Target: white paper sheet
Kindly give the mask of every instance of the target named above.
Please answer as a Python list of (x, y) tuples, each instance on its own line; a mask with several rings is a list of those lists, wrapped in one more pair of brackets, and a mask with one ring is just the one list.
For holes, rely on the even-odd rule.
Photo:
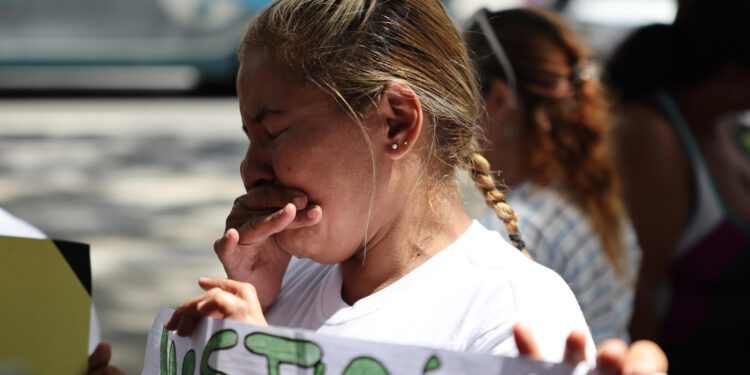
[(446, 351), (421, 347), (369, 342), (317, 334), (307, 331), (276, 327), (258, 327), (233, 321), (208, 318), (202, 319), (192, 336), (187, 338), (178, 336), (176, 332), (163, 330), (163, 326), (172, 314), (172, 309), (162, 308), (154, 323), (149, 335), (143, 374), (264, 374), (274, 375), (281, 374), (340, 374), (344, 375), (387, 374), (488, 374), (583, 375), (588, 373), (588, 367), (585, 363), (575, 368), (565, 364), (552, 364), (525, 359)]

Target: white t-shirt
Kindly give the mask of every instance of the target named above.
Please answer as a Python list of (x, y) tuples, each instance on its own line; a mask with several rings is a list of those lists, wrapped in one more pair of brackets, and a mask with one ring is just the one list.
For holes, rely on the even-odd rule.
[[(596, 343), (600, 343), (606, 339), (617, 338), (629, 341), (628, 327), (632, 313), (634, 293), (634, 281), (637, 276), (641, 253), (634, 230), (629, 221), (625, 220), (621, 233), (625, 255), (625, 277), (617, 274), (614, 267), (605, 254), (602, 242), (584, 213), (560, 191), (553, 187), (540, 188), (528, 181), (515, 187), (507, 196), (509, 203), (518, 216), (518, 225), (527, 250), (535, 261), (559, 273), (572, 290), (592, 331)], [(504, 225), (497, 217), (494, 211), (487, 209), (479, 220), (483, 225), (502, 234), (507, 233)]]
[[(0, 209), (0, 236), (39, 239), (44, 239), (48, 237), (42, 231), (22, 220), (18, 218), (1, 208)], [(97, 313), (92, 302), (90, 314), (89, 341), (88, 353), (92, 354), (101, 340)]]
[[(475, 220), (470, 228), (452, 244), (394, 283), (350, 306), (341, 298), (342, 278), (339, 265), (323, 265), (307, 259), (293, 259), (283, 281), (281, 293), (265, 315), (271, 325), (308, 329), (320, 333), (373, 341), (432, 347), (441, 349), (513, 356), (518, 354), (512, 332), (515, 323), (521, 321), (530, 327), (545, 360), (557, 362), (562, 360), (565, 340), (572, 329), (589, 330), (572, 292), (556, 273), (528, 259), (502, 239), (498, 233), (486, 229)], [(586, 358), (595, 359), (594, 343), (589, 335)]]

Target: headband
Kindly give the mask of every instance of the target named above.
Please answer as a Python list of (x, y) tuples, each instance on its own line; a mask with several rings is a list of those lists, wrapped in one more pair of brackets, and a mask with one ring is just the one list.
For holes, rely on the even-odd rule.
[(482, 33), (487, 41), (501, 68), (505, 74), (508, 84), (514, 94), (510, 102), (510, 106), (515, 109), (516, 103), (517, 88), (515, 72), (500, 42), (492, 28), (487, 17), (487, 9), (483, 8), (476, 13), (475, 18), (479, 26)]

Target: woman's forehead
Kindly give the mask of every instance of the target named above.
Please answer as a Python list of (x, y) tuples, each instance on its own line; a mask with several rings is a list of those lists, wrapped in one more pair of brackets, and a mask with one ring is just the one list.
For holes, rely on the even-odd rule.
[(271, 83), (288, 86), (299, 86), (303, 84), (304, 80), (300, 72), (274, 55), (263, 48), (247, 48), (244, 53), (238, 73), (238, 81), (243, 80), (256, 80), (271, 77), (275, 78)]
[(301, 75), (285, 64), (279, 63), (278, 60), (260, 50), (256, 55), (253, 50), (248, 50), (243, 58), (238, 72), (237, 81), (237, 91), (240, 98), (251, 96), (259, 95), (267, 97), (296, 95), (307, 86)]
[[(249, 60), (258, 60), (249, 65), (241, 66), (237, 82), (237, 92), (242, 112), (252, 117), (264, 110), (268, 111), (281, 110), (291, 115), (296, 114), (322, 115), (331, 111), (337, 111), (341, 109), (330, 93), (317, 86), (312, 84), (301, 78), (301, 74), (296, 74), (290, 69), (284, 69), (283, 65), (273, 65), (272, 60), (258, 58), (253, 57)], [(257, 63), (261, 60), (265, 62)]]

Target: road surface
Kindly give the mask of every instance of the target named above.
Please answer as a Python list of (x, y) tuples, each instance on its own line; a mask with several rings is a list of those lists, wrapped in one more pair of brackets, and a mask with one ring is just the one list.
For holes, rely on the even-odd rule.
[(201, 292), (196, 281), (201, 276), (224, 276), (223, 269), (213, 253), (212, 244), (222, 233), (224, 219), (235, 197), (243, 192), (238, 169), (247, 141), (243, 133), (235, 98), (185, 99), (140, 98), (136, 99), (48, 99), (32, 100), (0, 99), (0, 205), (39, 227), (52, 237), (91, 243), (93, 296), (99, 315), (103, 339), (113, 345), (113, 362), (129, 374), (140, 374), (147, 334), (160, 306), (174, 306)]

